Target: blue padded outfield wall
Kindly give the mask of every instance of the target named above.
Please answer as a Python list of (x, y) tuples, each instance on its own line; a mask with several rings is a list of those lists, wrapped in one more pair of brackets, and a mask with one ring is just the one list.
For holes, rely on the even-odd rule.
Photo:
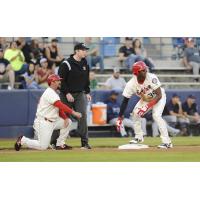
[[(12, 91), (4, 90), (0, 90), (0, 138), (14, 138), (21, 134), (23, 134), (29, 137), (33, 137), (33, 129), (32, 127), (38, 102), (40, 97), (44, 90), (16, 90)], [(167, 96), (167, 101), (172, 97), (173, 93), (177, 93), (180, 97), (183, 102), (188, 95), (192, 94), (197, 97), (196, 101), (197, 105), (200, 105), (200, 90), (180, 90), (166, 90)], [(93, 100), (91, 101), (94, 103), (99, 102), (103, 102), (110, 96), (110, 91), (102, 90), (98, 90), (96, 91), (92, 91), (92, 96)], [(128, 116), (133, 109), (138, 99), (135, 95), (129, 102), (125, 115)], [(120, 94), (117, 101), (121, 102), (122, 98)]]

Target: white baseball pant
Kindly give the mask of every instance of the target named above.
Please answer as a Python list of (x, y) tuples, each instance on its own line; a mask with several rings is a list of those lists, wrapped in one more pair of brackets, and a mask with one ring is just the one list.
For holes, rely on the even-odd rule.
[(33, 140), (28, 138), (24, 136), (22, 137), (21, 144), (33, 149), (42, 150), (43, 150), (47, 149), (50, 143), (51, 137), (54, 130), (56, 130), (60, 129), (60, 135), (58, 139), (57, 140), (56, 146), (61, 146), (66, 143), (65, 142), (65, 141), (69, 133), (70, 128), (72, 123), (72, 122), (69, 118), (69, 123), (67, 127), (64, 127), (64, 120), (61, 118), (60, 118), (54, 122), (52, 122), (48, 121), (43, 118), (36, 118), (34, 122), (34, 123), (33, 127), (35, 131), (35, 135), (38, 136), (38, 140)]
[[(160, 132), (161, 134), (160, 136), (163, 143), (171, 143), (168, 132), (165, 120), (163, 120), (162, 115), (163, 110), (166, 103), (166, 96), (164, 92), (162, 92), (162, 97), (157, 104), (154, 105), (152, 109), (152, 116), (154, 120), (157, 124)], [(138, 116), (137, 113), (142, 107), (148, 104), (149, 103), (142, 100), (139, 100), (135, 107), (134, 108), (132, 114), (134, 123), (135, 137), (135, 138), (142, 139), (143, 139), (144, 132), (142, 131), (141, 122), (141, 117)]]

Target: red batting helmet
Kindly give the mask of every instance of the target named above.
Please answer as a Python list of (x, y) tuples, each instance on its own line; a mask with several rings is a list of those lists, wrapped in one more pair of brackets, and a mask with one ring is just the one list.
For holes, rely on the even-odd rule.
[(133, 74), (137, 76), (138, 76), (139, 72), (143, 70), (147, 70), (147, 68), (146, 64), (142, 61), (137, 61), (139, 62), (134, 63), (132, 69)]
[(49, 87), (51, 84), (51, 82), (62, 80), (63, 79), (58, 76), (59, 75), (54, 74), (52, 74), (48, 76), (47, 80)]

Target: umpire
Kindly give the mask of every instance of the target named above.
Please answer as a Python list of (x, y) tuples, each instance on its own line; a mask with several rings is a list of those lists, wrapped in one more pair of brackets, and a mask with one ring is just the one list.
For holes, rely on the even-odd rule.
[(89, 84), (90, 86), (89, 75), (89, 67), (86, 60), (87, 52), (88, 48), (86, 47), (84, 43), (79, 43), (75, 45), (74, 50), (74, 54), (70, 55), (70, 57), (62, 62), (62, 63), (59, 68), (58, 73), (61, 78), (63, 78), (61, 82), (61, 90), (60, 95), (61, 101), (76, 111), (81, 113), (82, 114), (82, 118), (78, 121), (78, 132), (81, 138), (81, 143), (82, 149), (91, 149), (90, 145), (88, 143), (88, 133), (86, 107), (87, 109), (87, 101), (91, 101), (90, 91)]

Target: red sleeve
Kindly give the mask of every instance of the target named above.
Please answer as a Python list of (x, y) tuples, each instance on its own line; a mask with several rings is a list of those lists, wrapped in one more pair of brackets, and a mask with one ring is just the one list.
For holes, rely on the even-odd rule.
[(59, 100), (57, 101), (53, 104), (54, 106), (59, 108), (59, 110), (63, 111), (69, 114), (72, 114), (73, 110), (64, 104)]
[(154, 106), (157, 102), (156, 99), (154, 99), (147, 104), (148, 108), (150, 108)]
[(62, 110), (59, 111), (59, 116), (65, 120), (66, 118), (67, 120), (67, 117), (64, 111)]

